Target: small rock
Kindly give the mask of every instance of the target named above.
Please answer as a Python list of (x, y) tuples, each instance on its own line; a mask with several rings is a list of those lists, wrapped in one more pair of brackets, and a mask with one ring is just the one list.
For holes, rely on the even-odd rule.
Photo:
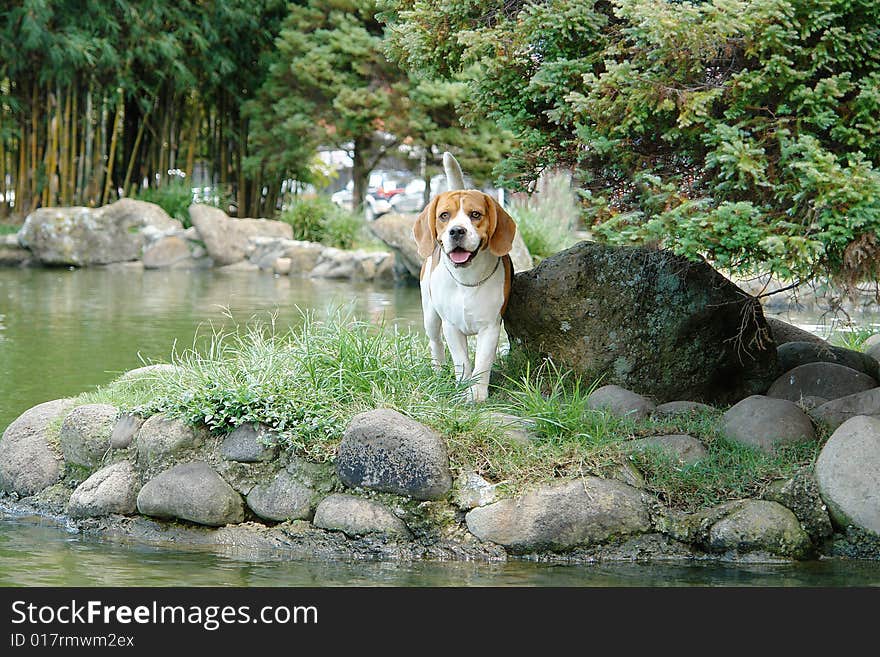
[(270, 428), (262, 424), (257, 427), (249, 423), (241, 425), (231, 432), (223, 441), (220, 448), (220, 452), (224, 459), (241, 462), (262, 462), (269, 461), (275, 458), (278, 452), (277, 437)]
[(131, 514), (137, 510), (137, 498), (140, 487), (139, 478), (131, 463), (123, 461), (98, 470), (76, 488), (70, 497), (68, 513), (72, 518), (95, 517), (111, 514)]
[[(880, 361), (880, 342), (869, 344), (867, 340), (864, 347), (865, 351), (863, 352), (868, 356), (872, 358), (876, 361)], [(876, 335), (871, 337), (877, 337)]]
[(151, 269), (173, 268), (177, 269), (186, 268), (196, 268), (199, 264), (192, 256), (188, 242), (184, 239), (176, 235), (166, 235), (145, 247), (142, 259), (144, 268)]
[(122, 382), (133, 382), (150, 381), (163, 374), (175, 372), (176, 366), (169, 364), (161, 363), (146, 366), (127, 371), (118, 377), (117, 381)]
[(274, 262), (272, 268), (274, 273), (280, 275), (289, 275), (291, 270), (292, 262), (291, 258), (282, 257), (278, 257)]
[(830, 518), (826, 506), (822, 500), (817, 483), (810, 467), (804, 467), (790, 478), (773, 481), (763, 496), (767, 500), (778, 502), (793, 512), (813, 542), (817, 542), (831, 535), (833, 530)]
[(803, 397), (816, 396), (831, 400), (864, 391), (878, 386), (877, 381), (871, 377), (854, 369), (833, 363), (817, 362), (798, 366), (777, 378), (767, 392), (767, 396), (796, 402)]
[(641, 420), (647, 418), (656, 406), (648, 399), (636, 393), (615, 385), (607, 385), (596, 389), (588, 398), (587, 407), (594, 410), (603, 410), (615, 416), (636, 420)]
[(801, 365), (817, 362), (824, 362), (833, 363), (851, 368), (873, 377), (878, 375), (878, 365), (875, 359), (863, 353), (841, 347), (829, 345), (821, 345), (811, 342), (791, 342), (778, 346), (777, 353), (779, 371), (787, 372)]
[(195, 461), (174, 466), (158, 475), (144, 485), (137, 497), (137, 509), (141, 514), (163, 518), (178, 518), (209, 526), (221, 526), (226, 524), (242, 522), (244, 515), (241, 496), (206, 463), (201, 461)]
[(183, 449), (198, 446), (203, 441), (203, 433), (179, 420), (166, 418), (161, 415), (154, 415), (146, 420), (137, 435), (137, 453), (139, 462), (148, 465)]
[(477, 507), (485, 506), (495, 501), (497, 484), (491, 484), (482, 477), (473, 472), (462, 472), (456, 480), (455, 503), (462, 510), (470, 510)]
[(709, 544), (712, 549), (719, 551), (734, 550), (738, 552), (766, 551), (778, 556), (804, 558), (811, 551), (811, 544), (808, 536), (801, 527), (794, 513), (777, 502), (758, 500), (747, 500), (740, 508), (712, 526), (709, 533)]
[(275, 475), (271, 482), (258, 484), (251, 489), (246, 498), (247, 505), (256, 515), (267, 520), (282, 522), (287, 520), (310, 519), (313, 513), (316, 491), (304, 486), (291, 475), (284, 470)]
[(676, 459), (684, 464), (692, 464), (706, 457), (708, 453), (703, 444), (698, 440), (689, 435), (683, 434), (676, 434), (672, 435), (655, 436), (627, 441), (623, 446), (634, 451), (644, 451), (650, 449), (657, 449), (671, 458)]
[(754, 395), (741, 401), (729, 409), (722, 417), (721, 432), (731, 440), (772, 454), (778, 446), (815, 441), (815, 433), (809, 417), (794, 402), (758, 395)]
[(471, 511), (465, 516), (469, 531), (482, 540), (497, 543), (515, 553), (525, 553), (538, 550), (564, 551), (579, 546), (604, 542), (614, 537), (649, 531), (651, 526), (647, 508), (637, 490), (621, 482), (587, 476), (581, 479), (548, 485), (513, 499), (506, 499)]
[(531, 444), (535, 438), (532, 432), (535, 424), (530, 420), (513, 415), (494, 411), (489, 414), (502, 430), (504, 436), (509, 442), (521, 446), (525, 446)]
[(131, 414), (122, 414), (116, 422), (113, 428), (110, 439), (110, 445), (111, 449), (125, 449), (129, 447), (145, 421), (145, 419), (139, 416)]
[(411, 535), (404, 522), (393, 514), (391, 510), (381, 503), (343, 494), (333, 494), (321, 501), (316, 510), (313, 522), (314, 526), (333, 531), (341, 531), (351, 537), (373, 534), (384, 534), (388, 536), (409, 539)]
[(295, 241), (286, 248), (285, 257), (290, 258), (290, 267), (289, 274), (305, 274), (311, 272), (316, 266), (325, 247), (319, 243), (300, 241)]
[(833, 430), (837, 428), (844, 422), (853, 417), (860, 415), (875, 415), (880, 416), (880, 387), (828, 401), (813, 408), (810, 414), (813, 419), (823, 423)]
[(420, 500), (433, 500), (441, 498), (450, 491), (452, 483), (445, 443), (440, 436), (427, 427), (390, 409), (379, 409), (359, 414), (352, 419), (345, 431), (337, 453), (336, 465), (339, 478), (348, 487), (361, 487), (404, 495)]
[(66, 462), (89, 467), (97, 465), (110, 448), (110, 438), (118, 416), (118, 409), (109, 404), (90, 404), (74, 408), (65, 417), (61, 425), (60, 438), (61, 446)]
[(60, 399), (42, 403), (33, 407), (23, 413), (6, 428), (0, 441), (0, 490), (25, 496), (32, 495), (58, 482), (63, 474), (63, 459), (60, 447), (49, 440), (47, 434), (48, 427), (66, 414), (71, 405), (70, 399)]
[(866, 351), (876, 346), (880, 345), (880, 333), (876, 333), (866, 338), (862, 344), (862, 348)]
[(822, 450), (817, 460), (815, 470), (820, 493), (835, 523), (842, 528), (852, 525), (880, 536), (880, 418), (856, 416), (842, 423), (834, 432)]
[(672, 401), (656, 406), (653, 413), (660, 416), (668, 416), (690, 414), (707, 411), (715, 411), (714, 407), (706, 404), (690, 401)]

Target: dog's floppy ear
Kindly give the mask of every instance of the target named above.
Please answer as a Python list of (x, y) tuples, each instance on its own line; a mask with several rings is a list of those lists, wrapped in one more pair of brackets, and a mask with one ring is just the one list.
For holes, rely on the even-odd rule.
[(423, 258), (429, 257), (432, 253), (435, 247), (437, 236), (434, 217), (439, 199), (439, 195), (432, 199), (429, 203), (418, 216), (413, 228), (412, 232), (417, 245), (419, 255)]
[(500, 257), (508, 254), (511, 250), (516, 231), (516, 224), (512, 218), (500, 205), (495, 199), (490, 196), (486, 195), (489, 210), (490, 228), (490, 234), (488, 242), (489, 251), (494, 255)]

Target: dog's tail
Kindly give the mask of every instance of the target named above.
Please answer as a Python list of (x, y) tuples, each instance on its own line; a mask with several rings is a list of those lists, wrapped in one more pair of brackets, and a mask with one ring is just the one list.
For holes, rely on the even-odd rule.
[(449, 151), (443, 153), (443, 164), (447, 182), (447, 186), (450, 191), (455, 190), (465, 189), (465, 185), (462, 170), (457, 160)]

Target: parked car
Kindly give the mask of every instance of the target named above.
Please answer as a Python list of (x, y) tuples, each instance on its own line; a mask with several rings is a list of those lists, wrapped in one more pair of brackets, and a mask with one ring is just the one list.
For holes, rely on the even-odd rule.
[[(418, 213), (425, 207), (424, 196), (425, 183), (423, 179), (419, 178), (415, 178), (409, 182), (403, 192), (394, 196), (391, 201), (394, 211), (401, 213)], [(429, 197), (430, 198), (447, 190), (447, 184), (445, 175), (441, 174), (434, 176), (431, 180), (431, 189)]]
[[(370, 173), (368, 184), (367, 194), (364, 200), (364, 213), (367, 221), (372, 221), (384, 214), (396, 209), (394, 203), (396, 198), (407, 190), (407, 185), (412, 182), (412, 174), (404, 171), (396, 171), (376, 170)], [(336, 204), (347, 209), (353, 209), (353, 182), (349, 181), (345, 188), (331, 195), (331, 200)]]

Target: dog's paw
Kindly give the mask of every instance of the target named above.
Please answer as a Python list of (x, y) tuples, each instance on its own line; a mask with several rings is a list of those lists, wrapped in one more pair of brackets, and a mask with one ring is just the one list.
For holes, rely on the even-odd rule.
[(467, 391), (467, 401), (471, 403), (477, 403), (486, 401), (488, 397), (488, 386), (476, 384), (469, 387)]

